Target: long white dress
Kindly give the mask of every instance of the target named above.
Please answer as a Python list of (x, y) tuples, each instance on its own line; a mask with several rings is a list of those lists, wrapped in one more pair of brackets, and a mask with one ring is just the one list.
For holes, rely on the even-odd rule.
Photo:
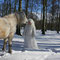
[(34, 49), (38, 49), (37, 43), (35, 39), (35, 35), (36, 31), (35, 24), (34, 26), (32, 25), (27, 24), (25, 27), (25, 29), (23, 33), (24, 41), (24, 48)]

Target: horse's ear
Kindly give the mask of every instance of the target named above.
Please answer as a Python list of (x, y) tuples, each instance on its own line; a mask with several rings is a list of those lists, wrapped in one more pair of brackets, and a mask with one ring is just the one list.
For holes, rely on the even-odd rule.
[(18, 14), (18, 12), (15, 12), (15, 14)]
[(17, 12), (15, 12), (15, 15), (18, 16), (20, 14)]
[(17, 12), (15, 12), (15, 15), (17, 15)]

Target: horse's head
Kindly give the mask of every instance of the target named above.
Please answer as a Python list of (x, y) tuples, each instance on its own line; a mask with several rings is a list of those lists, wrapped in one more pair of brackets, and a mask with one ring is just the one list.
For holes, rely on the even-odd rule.
[(20, 26), (20, 24), (24, 24), (28, 21), (27, 20), (26, 16), (24, 12), (19, 12), (15, 14), (17, 18), (17, 21)]

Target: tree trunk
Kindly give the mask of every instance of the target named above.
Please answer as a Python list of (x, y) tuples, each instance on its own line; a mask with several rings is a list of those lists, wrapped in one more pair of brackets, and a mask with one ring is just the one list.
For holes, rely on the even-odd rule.
[(7, 0), (6, 9), (6, 16), (8, 14), (7, 9), (8, 11), (8, 2)]
[(57, 16), (57, 33), (59, 33), (59, 26), (60, 28), (59, 24), (60, 26), (59, 14), (59, 0), (58, 1), (58, 5)]
[(58, 10), (57, 12), (57, 33), (59, 33), (59, 21), (58, 14)]
[(9, 13), (11, 13), (11, 0), (9, 0)]
[(16, 12), (16, 2), (17, 4), (16, 0), (15, 0), (14, 7), (14, 12)]
[(33, 5), (33, 0), (32, 0), (31, 9), (31, 13), (32, 15)]
[(43, 0), (43, 17), (42, 28), (42, 34), (46, 35), (45, 34), (45, 0)]
[[(17, 32), (16, 33), (21, 36), (22, 36), (21, 33), (21, 25), (17, 25)], [(22, 0), (19, 0), (19, 4), (18, 11), (21, 12), (22, 10)]]
[(46, 1), (46, 19), (45, 28), (45, 32), (47, 29), (47, 0)]
[(5, 12), (4, 10), (4, 16), (7, 15), (7, 0), (4, 0), (4, 8)]
[(25, 11), (27, 17), (28, 11), (28, 4), (29, 0), (26, 0)]
[(21, 12), (22, 10), (22, 0), (19, 0), (19, 7), (18, 11)]

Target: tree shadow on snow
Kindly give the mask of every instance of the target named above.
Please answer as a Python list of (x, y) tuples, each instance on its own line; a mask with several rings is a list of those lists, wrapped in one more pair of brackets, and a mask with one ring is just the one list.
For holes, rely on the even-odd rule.
[[(36, 50), (39, 51), (49, 51), (47, 50), (43, 50), (46, 49), (50, 49), (54, 52), (60, 52), (60, 50), (55, 51), (57, 50), (53, 50), (56, 48), (60, 48), (60, 44), (55, 44), (43, 43), (38, 43), (38, 46), (40, 49), (44, 49), (42, 50)], [(21, 51), (24, 47), (24, 42), (14, 41), (12, 41), (12, 50), (19, 51)], [(3, 46), (3, 42), (5, 41), (1, 40), (0, 41), (0, 53)], [(6, 48), (7, 46), (6, 50), (8, 50), (8, 43), (7, 45)], [(32, 51), (34, 51), (33, 49)]]
[(17, 51), (21, 51), (24, 47), (24, 42), (14, 41), (12, 41), (12, 49)]
[(0, 51), (2, 49), (3, 45), (3, 40), (0, 40)]
[[(56, 43), (52, 44), (54, 43), (38, 43), (38, 46), (43, 49), (48, 49), (53, 51), (51, 52), (59, 53), (60, 52), (60, 44), (59, 43), (55, 44)], [(59, 49), (59, 50), (55, 50), (58, 49)]]
[[(23, 49), (24, 46), (24, 42), (19, 42), (19, 41), (12, 41), (12, 50), (15, 50), (15, 51), (21, 51)], [(2, 47), (3, 47), (3, 42), (4, 42), (4, 40), (0, 40), (0, 52), (2, 50)], [(8, 50), (8, 44), (6, 45), (6, 50)], [(7, 42), (8, 43), (8, 42)]]

